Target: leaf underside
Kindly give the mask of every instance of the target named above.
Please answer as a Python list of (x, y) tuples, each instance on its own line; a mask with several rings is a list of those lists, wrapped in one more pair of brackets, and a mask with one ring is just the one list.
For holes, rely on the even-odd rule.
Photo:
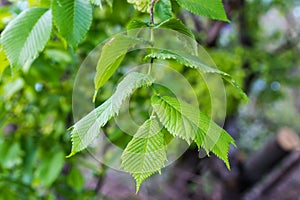
[(230, 168), (228, 157), (228, 153), (230, 145), (231, 144), (235, 145), (234, 140), (229, 134), (215, 123), (208, 117), (198, 109), (189, 104), (185, 102), (172, 97), (166, 96), (162, 96), (164, 97), (154, 95), (151, 100), (152, 106), (160, 121), (167, 130), (172, 134), (185, 140), (186, 140), (189, 144), (191, 140), (195, 141), (198, 147), (203, 147), (207, 152), (211, 151), (224, 161), (229, 170)]
[(162, 128), (156, 118), (151, 118), (146, 121), (138, 130), (126, 147), (122, 155), (122, 167), (133, 176), (136, 181), (136, 191), (139, 191), (140, 186), (143, 181), (153, 174), (159, 172), (164, 167), (164, 163), (167, 159), (166, 152), (166, 148), (165, 144), (164, 135), (162, 131)]
[(132, 72), (127, 75), (118, 85), (113, 95), (101, 105), (92, 111), (87, 115), (75, 124), (72, 128), (71, 136), (72, 144), (72, 148), (71, 152), (69, 156), (71, 156), (80, 151), (86, 148), (100, 133), (100, 128), (104, 126), (113, 116), (117, 115), (119, 111), (124, 100), (128, 97), (137, 89), (144, 86), (148, 86), (152, 84), (154, 80), (150, 75), (142, 74), (143, 73)]
[(203, 73), (211, 73), (221, 75), (223, 79), (227, 81), (236, 88), (241, 95), (244, 100), (248, 101), (248, 97), (247, 96), (244, 92), (238, 85), (232, 77), (228, 74), (215, 68), (209, 66), (204, 63), (196, 56), (189, 54), (180, 51), (176, 52), (164, 50), (159, 52), (154, 52), (150, 54), (149, 54), (144, 58), (147, 60), (151, 58), (165, 60), (174, 60), (179, 63), (185, 66), (196, 69)]

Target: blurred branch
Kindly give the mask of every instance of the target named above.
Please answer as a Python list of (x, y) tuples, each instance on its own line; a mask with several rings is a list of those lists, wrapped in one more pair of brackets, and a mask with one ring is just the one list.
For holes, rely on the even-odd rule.
[(259, 181), (262, 177), (274, 167), (285, 157), (292, 151), (298, 148), (300, 144), (299, 139), (296, 133), (289, 129), (284, 128), (279, 131), (276, 137), (272, 139), (272, 140), (265, 144), (265, 146), (255, 153), (245, 162), (242, 174), (242, 180), (244, 187), (248, 187)]
[(272, 188), (282, 180), (290, 171), (298, 165), (299, 165), (300, 159), (300, 151), (295, 151), (288, 157), (283, 161), (282, 165), (270, 174), (268, 176), (262, 183), (255, 187), (244, 195), (243, 199), (248, 200), (260, 199), (262, 195), (263, 195), (269, 192), (268, 191), (272, 190)]

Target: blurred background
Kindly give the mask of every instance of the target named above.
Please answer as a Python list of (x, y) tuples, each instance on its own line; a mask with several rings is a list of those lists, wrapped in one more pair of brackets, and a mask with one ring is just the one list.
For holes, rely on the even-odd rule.
[[(300, 0), (225, 0), (224, 4), (231, 23), (209, 20), (179, 9), (175, 10), (178, 16), (193, 32), (197, 40), (210, 55), (220, 69), (230, 74), (248, 94), (250, 101), (245, 103), (232, 86), (226, 85), (227, 99), (227, 116), (224, 127), (236, 140), (238, 148), (231, 148), (229, 157), (232, 167), (231, 171), (227, 170), (224, 163), (213, 156), (201, 158), (195, 145), (191, 146), (179, 160), (163, 170), (161, 175), (154, 175), (143, 184), (140, 192), (136, 196), (134, 182), (130, 175), (112, 170), (94, 160), (86, 151), (68, 159), (64, 157), (69, 154), (71, 146), (70, 135), (67, 129), (73, 124), (72, 111), (72, 90), (76, 73), (81, 63), (92, 49), (111, 35), (126, 29), (129, 19), (136, 18), (147, 20), (149, 16), (135, 11), (133, 7), (124, 0), (108, 0), (103, 4), (103, 9), (95, 8), (92, 26), (85, 39), (74, 52), (68, 49), (62, 39), (54, 32), (44, 51), (28, 70), (11, 71), (6, 60), (0, 58), (0, 199), (110, 199), (115, 200), (132, 199), (152, 200), (161, 199), (172, 200), (267, 199), (284, 199), (288, 200), (299, 199), (300, 193), (300, 157), (298, 136), (300, 132), (300, 42)], [(44, 0), (12, 1), (0, 0), (0, 32), (19, 13), (28, 7), (48, 5), (50, 1)], [(210, 111), (210, 99), (205, 87), (197, 73), (178, 67), (179, 71), (191, 82), (200, 100), (201, 110)], [(113, 143), (124, 148), (131, 136), (124, 136), (115, 124), (108, 124), (104, 131)], [(111, 91), (123, 72), (119, 70), (107, 87)], [(101, 94), (98, 102), (102, 102), (109, 96), (110, 92)], [(137, 110), (139, 115), (148, 115), (148, 111)], [(130, 105), (133, 111), (138, 103)], [(143, 100), (134, 97), (137, 103)], [(137, 59), (130, 62), (141, 62)]]

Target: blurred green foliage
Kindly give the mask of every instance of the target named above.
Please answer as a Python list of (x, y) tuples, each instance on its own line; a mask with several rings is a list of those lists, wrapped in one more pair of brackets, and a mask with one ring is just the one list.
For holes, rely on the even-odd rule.
[[(55, 30), (52, 34), (51, 38), (42, 54), (27, 71), (15, 71), (10, 69), (6, 57), (1, 49), (0, 54), (0, 199), (55, 199), (59, 198), (68, 199), (85, 199), (96, 198), (97, 194), (93, 189), (85, 186), (86, 178), (81, 172), (80, 166), (85, 160), (77, 161), (81, 158), (85, 158), (85, 154), (69, 159), (64, 158), (71, 150), (70, 135), (66, 130), (73, 124), (72, 117), (71, 102), (72, 88), (75, 74), (80, 64), (92, 49), (112, 34), (119, 32), (125, 29), (129, 19), (136, 18), (143, 20), (147, 19), (149, 15), (136, 12), (132, 6), (123, 0), (114, 0), (111, 8), (107, 3), (103, 3), (103, 9), (94, 6), (92, 26), (84, 40), (74, 52), (68, 48), (64, 39), (60, 38)], [(232, 86), (226, 85), (227, 99), (227, 115), (236, 115), (240, 118), (241, 130), (240, 148), (251, 151), (255, 148), (259, 148), (265, 139), (276, 132), (277, 128), (285, 125), (300, 130), (297, 120), (289, 119), (294, 108), (291, 102), (295, 103), (293, 98), (294, 92), (290, 89), (299, 86), (299, 45), (298, 36), (299, 19), (295, 15), (295, 9), (300, 6), (300, 2), (296, 0), (283, 1), (277, 0), (248, 0), (244, 10), (233, 11), (231, 18), (232, 23), (224, 27), (217, 42), (217, 46), (212, 48), (207, 47), (209, 54), (220, 69), (232, 75), (239, 84), (249, 89), (251, 104), (237, 111), (241, 98)], [(9, 4), (0, 6), (0, 30), (3, 30), (7, 23), (28, 6), (48, 6), (50, 1), (29, 1), (13, 1)], [(207, 89), (198, 74), (178, 66), (178, 70), (186, 76), (196, 90), (201, 107), (206, 113), (210, 113), (210, 99)], [(131, 138), (122, 134), (115, 124), (109, 124), (105, 131), (113, 142), (123, 148)], [(270, 13), (272, 9), (277, 11), (271, 16), (278, 18), (287, 20), (291, 17), (296, 20), (288, 23), (285, 29), (277, 28), (268, 31), (268, 19), (264, 21), (264, 17)], [(252, 45), (245, 47), (240, 41), (238, 20), (241, 12), (245, 15), (247, 33), (252, 41)], [(144, 110), (133, 109), (133, 116), (148, 115)], [(197, 38), (207, 38), (207, 33), (193, 31)], [(116, 83), (123, 71), (118, 71), (111, 82)], [(254, 75), (250, 85), (246, 85), (245, 78)], [(103, 95), (97, 99), (97, 104), (104, 101), (108, 95)], [(112, 90), (114, 84), (106, 86), (108, 93)], [(201, 19), (202, 24), (210, 24), (207, 20)], [(92, 168), (96, 177), (99, 172)], [(298, 117), (299, 113), (295, 112), (292, 116)], [(274, 24), (275, 27), (284, 25)], [(179, 15), (185, 11), (178, 11)], [(141, 98), (135, 95), (134, 99)]]

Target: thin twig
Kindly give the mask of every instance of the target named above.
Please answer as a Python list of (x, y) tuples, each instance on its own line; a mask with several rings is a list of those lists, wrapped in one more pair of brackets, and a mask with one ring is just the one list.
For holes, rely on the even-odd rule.
[(157, 0), (153, 0), (151, 1), (150, 14), (150, 24), (153, 25), (154, 25), (154, 8), (156, 1)]

